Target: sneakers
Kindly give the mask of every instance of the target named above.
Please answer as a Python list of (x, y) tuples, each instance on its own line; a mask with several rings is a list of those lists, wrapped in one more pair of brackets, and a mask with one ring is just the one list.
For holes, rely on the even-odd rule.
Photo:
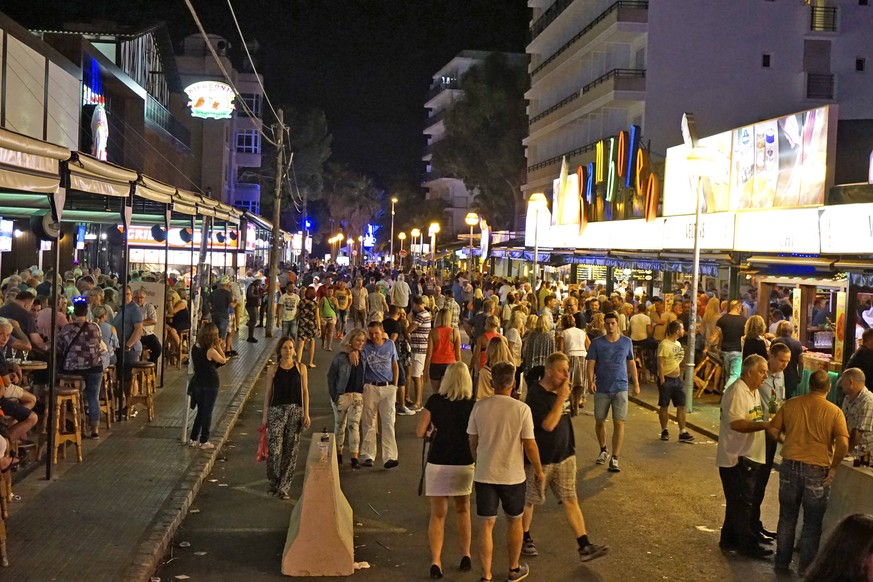
[(359, 464), (363, 467), (373, 467), (373, 460), (371, 459), (366, 459)]
[(204, 443), (200, 444), (199, 448), (202, 450), (212, 450), (216, 448), (215, 445), (209, 442)]
[(396, 414), (406, 416), (416, 415), (416, 411), (409, 408), (405, 406), (401, 407), (397, 407), (396, 410)]
[(608, 470), (610, 472), (620, 472), (621, 468), (620, 470), (618, 459), (616, 456), (612, 456), (609, 461)]
[(528, 539), (524, 541), (522, 546), (521, 553), (522, 555), (529, 556), (533, 557), (538, 556), (538, 552), (532, 538), (528, 538)]
[(527, 578), (530, 572), (527, 564), (520, 563), (518, 568), (514, 570), (510, 570), (507, 579), (508, 582), (513, 582), (521, 580)]
[(201, 444), (197, 441), (193, 440), (189, 440), (187, 444), (190, 447), (197, 447)]
[(351, 466), (352, 470), (358, 470), (360, 467), (358, 460), (356, 457), (352, 457), (351, 460)]
[(686, 431), (679, 434), (679, 441), (681, 442), (690, 443), (694, 441), (695, 437), (688, 432)]
[(400, 464), (399, 463), (396, 459), (391, 459), (387, 461), (386, 461), (384, 465), (385, 470), (386, 469), (391, 469), (396, 467)]
[(580, 548), (578, 551), (581, 562), (586, 562), (605, 556), (608, 552), (608, 546), (602, 545), (595, 545), (590, 543), (583, 548)]
[(607, 449), (602, 449), (596, 460), (596, 464), (597, 464), (601, 465), (606, 463), (609, 457), (609, 453)]
[[(666, 428), (661, 431), (660, 440), (663, 441), (669, 441), (669, 432)], [(680, 434), (680, 438), (681, 440), (681, 436)]]

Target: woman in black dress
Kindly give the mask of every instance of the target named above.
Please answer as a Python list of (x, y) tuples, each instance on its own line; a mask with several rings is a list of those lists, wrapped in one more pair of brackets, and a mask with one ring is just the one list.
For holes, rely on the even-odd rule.
[(308, 380), (308, 369), (298, 361), (293, 339), (285, 337), (280, 340), (277, 350), (278, 362), (265, 394), (262, 423), (266, 427), (268, 448), (267, 465), (267, 472), (271, 493), (278, 495), (284, 500), (289, 499), (289, 493), (297, 460), (301, 435), (303, 431), (310, 426)]
[(220, 382), (217, 369), (226, 363), (226, 358), (223, 351), (223, 343), (219, 337), (217, 327), (211, 323), (207, 323), (199, 330), (196, 345), (190, 350), (194, 368), (194, 374), (190, 382), (192, 400), (192, 407), (196, 407), (197, 412), (193, 425), (189, 442), (189, 446), (197, 446), (204, 450), (212, 450), (216, 446), (209, 442), (210, 428), (214, 406), (217, 398)]

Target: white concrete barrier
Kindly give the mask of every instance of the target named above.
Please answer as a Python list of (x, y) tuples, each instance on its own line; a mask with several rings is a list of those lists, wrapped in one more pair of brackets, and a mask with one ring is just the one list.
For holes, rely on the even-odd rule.
[(873, 489), (873, 469), (866, 467), (853, 467), (851, 459), (842, 463), (838, 469), (837, 475), (831, 488), (827, 510), (823, 522), (823, 534), (822, 541), (826, 539), (828, 534), (847, 516), (858, 513), (869, 514), (873, 515), (873, 497), (870, 493)]
[(321, 433), (315, 433), (312, 439), (307, 456), (303, 492), (292, 513), (282, 561), (282, 574), (288, 576), (347, 576), (354, 573), (354, 528), (352, 508), (341, 491), (335, 448), (334, 435), (330, 433), (325, 461), (320, 450)]

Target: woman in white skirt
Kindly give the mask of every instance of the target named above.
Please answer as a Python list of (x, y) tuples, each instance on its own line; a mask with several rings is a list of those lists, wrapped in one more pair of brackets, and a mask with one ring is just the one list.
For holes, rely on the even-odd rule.
[(569, 365), (571, 393), (571, 411), (573, 415), (578, 414), (579, 405), (584, 405), (587, 381), (586, 374), (586, 357), (590, 341), (585, 330), (576, 327), (573, 315), (565, 313), (561, 319), (561, 331), (559, 332), (558, 349), (567, 355), (569, 359)]
[(448, 366), (438, 392), (429, 398), (421, 414), (416, 434), (421, 438), (431, 435), (431, 443), (425, 470), (425, 494), (429, 497), (431, 510), (428, 533), (432, 556), (430, 577), (436, 579), (443, 578), (441, 557), (449, 498), (453, 498), (457, 520), (458, 542), (462, 554), (459, 569), (468, 572), (471, 568), (471, 540), (470, 497), (472, 492), (474, 463), (466, 431), (468, 422), (474, 403), (472, 396), (472, 381), (466, 363), (457, 362)]

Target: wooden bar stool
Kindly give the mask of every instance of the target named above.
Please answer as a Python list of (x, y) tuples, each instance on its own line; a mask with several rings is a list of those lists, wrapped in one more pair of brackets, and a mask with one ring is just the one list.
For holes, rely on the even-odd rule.
[(720, 358), (707, 352), (702, 361), (696, 366), (694, 374), (694, 383), (697, 388), (696, 397), (700, 397), (711, 383), (713, 390), (719, 393), (723, 392), (722, 385), (724, 380), (723, 365)]
[(102, 382), (99, 397), (100, 410), (105, 420), (107, 430), (111, 429), (112, 421), (115, 409), (114, 402), (115, 365), (111, 365), (104, 369)]
[(190, 328), (189, 330), (185, 330), (180, 333), (180, 344), (177, 362), (177, 369), (181, 369), (182, 363), (189, 358), (190, 346)]
[(127, 404), (128, 415), (128, 419), (133, 406), (137, 404), (143, 404), (146, 406), (149, 422), (153, 421), (155, 417), (154, 400), (156, 389), (156, 367), (154, 363), (146, 361), (133, 362), (132, 368), (133, 378), (133, 384), (131, 388), (131, 395)]
[[(88, 435), (85, 420), (85, 405), (84, 392), (85, 382), (83, 377), (75, 374), (65, 374), (61, 373), (58, 377), (58, 381), (59, 387), (77, 390), (80, 395), (77, 402), (79, 415), (80, 427), (83, 437)], [(65, 414), (66, 410), (62, 408), (62, 413)]]
[[(62, 448), (62, 458), (66, 459), (66, 443), (75, 443), (78, 462), (82, 462), (82, 415), (80, 414), (82, 407), (81, 389), (73, 387), (72, 376), (61, 375), (60, 384), (57, 390), (54, 406), (54, 445), (52, 453), (53, 463), (56, 464), (58, 459), (58, 449)], [(66, 422), (68, 412), (72, 416), (73, 432), (66, 432)], [(82, 378), (77, 376), (78, 380), (82, 382)]]

